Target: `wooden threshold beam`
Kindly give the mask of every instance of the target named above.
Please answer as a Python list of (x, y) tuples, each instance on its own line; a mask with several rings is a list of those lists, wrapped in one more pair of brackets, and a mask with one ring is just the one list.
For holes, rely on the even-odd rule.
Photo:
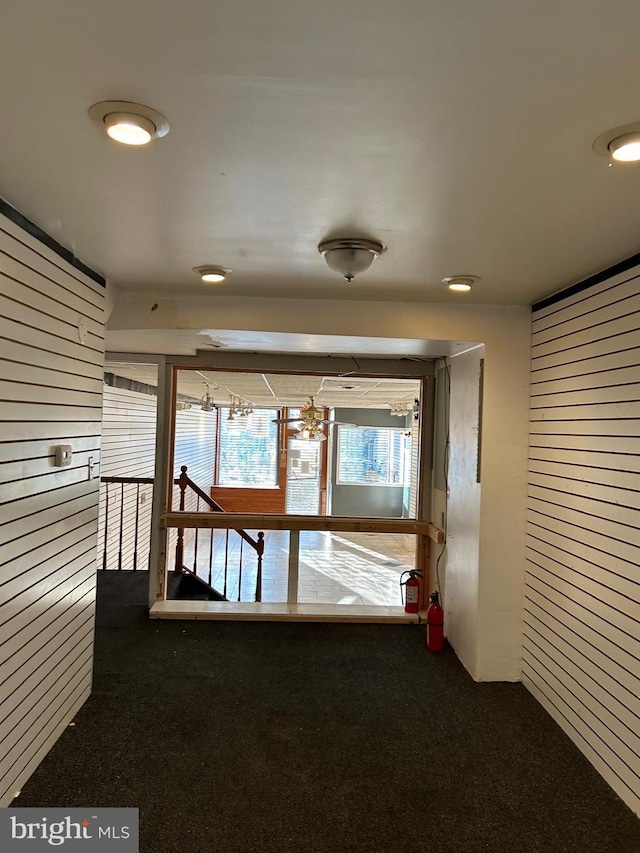
[(172, 512), (164, 515), (161, 520), (161, 527), (175, 528), (294, 530), (349, 532), (397, 533), (425, 535), (438, 545), (444, 542), (444, 532), (433, 524), (410, 519), (296, 515), (292, 514), (282, 515), (270, 514), (266, 515), (242, 513)]
[(426, 535), (433, 539), (432, 531), (439, 530), (428, 523), (409, 519), (348, 517), (300, 515), (291, 514), (285, 515), (270, 514), (266, 515), (241, 513), (171, 512), (162, 517), (161, 526), (168, 528), (200, 528), (266, 530), (297, 530), (343, 532), (400, 533), (408, 534)]

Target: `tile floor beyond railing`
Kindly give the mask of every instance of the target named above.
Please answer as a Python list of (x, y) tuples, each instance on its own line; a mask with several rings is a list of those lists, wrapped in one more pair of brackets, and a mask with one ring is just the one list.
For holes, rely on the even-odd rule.
[[(336, 533), (301, 531), (300, 536), (298, 603), (399, 606), (401, 602), (399, 582), (401, 573), (415, 566), (415, 536), (404, 534), (354, 533)], [(289, 551), (289, 533), (285, 531), (265, 531), (265, 549), (263, 567), (262, 600), (266, 602), (287, 602), (287, 592)], [(229, 532), (226, 598), (238, 602), (240, 538), (233, 530)], [(242, 601), (254, 601), (257, 561), (255, 553), (245, 543), (242, 548)], [(225, 531), (214, 530), (211, 583), (219, 592), (224, 590)], [(208, 581), (210, 546), (210, 531), (199, 531), (196, 571)], [(194, 532), (188, 529), (185, 533), (185, 567), (194, 569)], [(248, 531), (254, 538), (257, 531)]]

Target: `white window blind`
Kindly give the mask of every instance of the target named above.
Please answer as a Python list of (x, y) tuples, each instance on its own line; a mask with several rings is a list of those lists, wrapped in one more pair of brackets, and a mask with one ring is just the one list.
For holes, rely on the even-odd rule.
[(404, 430), (393, 428), (356, 427), (339, 426), (337, 444), (338, 448), (337, 483), (343, 485), (404, 485), (406, 477), (406, 467), (403, 463), (405, 436)]
[(280, 415), (277, 409), (264, 409), (256, 410), (245, 418), (229, 419), (229, 409), (221, 409), (219, 448), (218, 483), (225, 486), (272, 487), (277, 486), (278, 462), (278, 434), (277, 425), (271, 422)]

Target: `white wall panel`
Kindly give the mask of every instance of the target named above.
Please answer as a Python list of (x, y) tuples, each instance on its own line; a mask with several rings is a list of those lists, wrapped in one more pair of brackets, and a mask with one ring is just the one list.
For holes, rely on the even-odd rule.
[(214, 482), (214, 469), (216, 450), (216, 426), (218, 411), (210, 412), (204, 412), (197, 408), (193, 408), (188, 410), (176, 412), (174, 464), (174, 473), (175, 477), (179, 476), (181, 466), (185, 464), (188, 468), (188, 476), (204, 490), (208, 493)]
[[(104, 390), (102, 465), (101, 476), (106, 477), (154, 478), (157, 397), (153, 394), (105, 385)], [(98, 567), (113, 570), (147, 570), (149, 563), (150, 530), (153, 489), (153, 484), (103, 484), (101, 485), (98, 560)], [(114, 371), (116, 366), (109, 366), (108, 371)]]
[[(101, 380), (103, 368), (104, 289), (5, 217), (0, 217), (0, 504), (0, 806), (7, 805), (91, 692), (101, 410)], [(55, 467), (55, 445), (70, 444), (74, 453), (71, 466)]]
[(528, 533), (528, 567), (525, 591), (523, 681), (628, 805), (640, 814), (640, 407), (640, 342), (637, 330), (640, 320), (640, 281), (637, 268), (533, 312), (532, 385)]

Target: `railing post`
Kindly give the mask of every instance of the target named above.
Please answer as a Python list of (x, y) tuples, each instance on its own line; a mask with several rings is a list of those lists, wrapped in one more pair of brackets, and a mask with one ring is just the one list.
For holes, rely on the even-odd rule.
[(134, 539), (133, 567), (133, 571), (137, 571), (138, 551), (138, 540), (139, 518), (140, 488), (140, 483), (136, 483), (136, 505), (135, 516)]
[[(176, 574), (181, 574), (184, 563), (184, 528), (178, 528), (177, 533), (175, 564), (174, 570)], [(187, 466), (181, 466), (181, 473), (178, 479), (178, 483), (180, 491), (179, 511), (183, 512), (185, 509), (185, 495), (188, 481), (187, 472)]]
[(256, 550), (257, 554), (257, 568), (256, 581), (255, 602), (262, 602), (262, 570), (264, 547), (264, 532), (260, 531), (257, 535), (257, 546)]
[(104, 535), (102, 569), (104, 572), (107, 568), (107, 560), (108, 538), (109, 508), (109, 483), (106, 483), (105, 507), (104, 530)]
[(300, 530), (290, 530), (289, 543), (288, 579), (288, 586), (287, 603), (295, 606), (298, 602), (298, 584), (299, 562)]
[[(194, 554), (193, 571), (197, 576), (198, 570), (198, 548), (199, 532), (199, 528), (195, 528), (194, 545)], [(196, 508), (196, 512), (200, 512), (200, 498), (201, 497), (197, 496)]]
[(118, 569), (118, 571), (122, 571), (123, 555), (123, 543), (124, 521), (124, 503), (125, 499), (124, 490), (124, 482), (121, 483), (120, 496), (121, 505), (120, 510), (119, 537)]

